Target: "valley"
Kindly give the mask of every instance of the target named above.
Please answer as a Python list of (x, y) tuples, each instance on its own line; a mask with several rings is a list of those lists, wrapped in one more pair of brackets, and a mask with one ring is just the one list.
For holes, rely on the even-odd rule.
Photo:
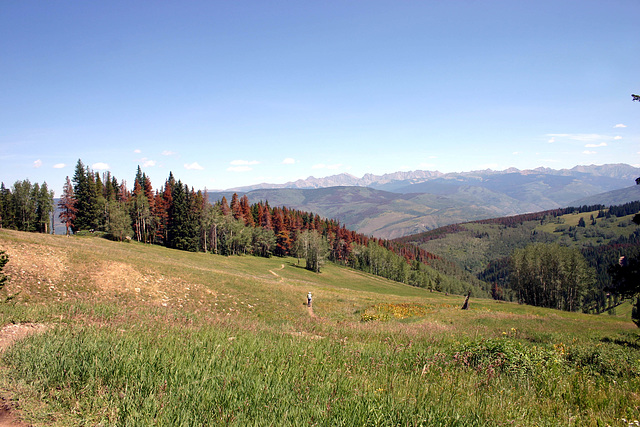
[(640, 168), (621, 165), (580, 166), (567, 170), (539, 169), (528, 171), (513, 169), (502, 171), (480, 171), (444, 174), (430, 171), (400, 172), (379, 176), (368, 174), (361, 179), (351, 176), (341, 175), (319, 179), (311, 178), (281, 185), (265, 184), (222, 191), (208, 191), (209, 200), (213, 202), (225, 196), (229, 201), (233, 194), (246, 195), (251, 203), (268, 201), (271, 206), (284, 206), (316, 213), (324, 217), (338, 220), (354, 231), (381, 238), (390, 239), (416, 234), (451, 224), (587, 204), (617, 205), (640, 199), (640, 186), (633, 185), (635, 177), (640, 176)]

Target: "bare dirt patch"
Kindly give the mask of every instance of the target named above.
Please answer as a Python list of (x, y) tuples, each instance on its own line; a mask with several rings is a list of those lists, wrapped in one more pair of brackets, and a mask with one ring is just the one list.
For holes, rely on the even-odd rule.
[(190, 293), (200, 288), (197, 284), (192, 284), (177, 278), (168, 278), (162, 275), (149, 272), (141, 272), (129, 264), (112, 261), (105, 261), (97, 264), (90, 277), (90, 281), (107, 297), (112, 297), (124, 292), (138, 295), (142, 301), (147, 301), (159, 303), (165, 306), (171, 301), (183, 302), (194, 298)]
[(0, 353), (4, 352), (9, 347), (16, 341), (34, 333), (44, 331), (48, 325), (31, 323), (26, 323), (24, 324), (10, 324), (3, 327), (0, 331)]
[(0, 427), (25, 427), (28, 425), (21, 422), (17, 418), (13, 412), (10, 406), (2, 399), (0, 399)]
[(9, 262), (5, 268), (5, 272), (10, 278), (7, 290), (11, 293), (24, 292), (32, 293), (48, 289), (52, 291), (63, 280), (68, 268), (68, 255), (66, 251), (57, 248), (27, 243), (18, 243), (10, 241), (3, 241), (3, 248), (9, 257)]

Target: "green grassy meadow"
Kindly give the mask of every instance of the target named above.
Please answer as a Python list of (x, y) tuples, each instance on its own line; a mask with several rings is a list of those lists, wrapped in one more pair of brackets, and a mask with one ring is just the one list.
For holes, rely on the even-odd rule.
[[(472, 299), (470, 311), (459, 310), (464, 298), (411, 287), (328, 263), (319, 275), (305, 270), (292, 258), (227, 257), (178, 251), (135, 243), (118, 243), (94, 237), (65, 237), (0, 230), (0, 248), (11, 256), (5, 270), (11, 281), (1, 292), (0, 319), (2, 325), (37, 323), (45, 328), (7, 346), (0, 357), (0, 395), (24, 422), (35, 426), (54, 425), (192, 426), (201, 425), (268, 426), (274, 425), (369, 426), (628, 426), (640, 419), (640, 339), (637, 329), (621, 307), (616, 316), (569, 313), (489, 300)], [(305, 306), (308, 291), (314, 294), (313, 310)]]

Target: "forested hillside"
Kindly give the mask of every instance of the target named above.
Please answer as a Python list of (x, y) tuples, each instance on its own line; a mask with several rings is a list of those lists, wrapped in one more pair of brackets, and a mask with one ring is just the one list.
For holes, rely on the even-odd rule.
[[(286, 206), (271, 206), (267, 200), (250, 204), (247, 196), (232, 194), (229, 201), (225, 196), (218, 200), (209, 201), (206, 193), (190, 188), (171, 174), (160, 188), (154, 189), (149, 178), (138, 168), (132, 189), (108, 173), (101, 175), (89, 169), (79, 159), (72, 179), (67, 177), (63, 194), (58, 203), (59, 217), (69, 234), (99, 233), (109, 238), (121, 241), (131, 239), (141, 242), (194, 252), (198, 251), (224, 255), (293, 256), (303, 260), (306, 268), (319, 273), (326, 260), (406, 284), (446, 292), (463, 294), (471, 291), (474, 296), (488, 296), (488, 289), (484, 283), (462, 271), (455, 265), (413, 245), (371, 237), (348, 229), (338, 221), (321, 217), (317, 214), (293, 209)], [(17, 216), (15, 204), (3, 203), (10, 215), (0, 218), (0, 227), (18, 229), (10, 218)], [(19, 199), (8, 190), (4, 199)], [(31, 210), (35, 218), (38, 204), (34, 204)], [(53, 205), (48, 205), (46, 219), (52, 211)], [(17, 183), (13, 188), (21, 188)]]
[[(412, 243), (453, 262), (479, 279), (491, 284), (493, 297), (520, 301), (538, 305), (597, 313), (612, 309), (618, 302), (618, 296), (611, 291), (614, 287), (610, 269), (619, 262), (620, 257), (635, 258), (640, 252), (640, 230), (632, 220), (640, 208), (640, 201), (616, 206), (597, 205), (565, 208), (517, 216), (478, 221), (454, 225), (396, 240), (406, 244)], [(582, 277), (575, 295), (569, 296), (562, 302), (556, 296), (566, 291), (560, 288), (568, 286), (563, 280), (572, 274)], [(537, 283), (545, 284), (548, 294), (534, 294)]]
[[(229, 200), (235, 191), (240, 195), (247, 195), (251, 203), (268, 200), (274, 205), (284, 205), (299, 210), (315, 212), (325, 217), (337, 219), (348, 228), (367, 235), (391, 239), (423, 232), (451, 224), (553, 209), (568, 206), (602, 204), (621, 204), (640, 199), (640, 187), (619, 190), (629, 185), (640, 170), (627, 164), (595, 166), (581, 166), (566, 170), (555, 170), (544, 168), (522, 171), (515, 169), (500, 171), (489, 170), (447, 174), (425, 171), (401, 172), (379, 176), (369, 174), (360, 179), (346, 174), (320, 179), (311, 178), (281, 185), (262, 185), (227, 191), (209, 192), (211, 200), (219, 200), (224, 196)], [(586, 197), (586, 201), (576, 205), (575, 201)]]

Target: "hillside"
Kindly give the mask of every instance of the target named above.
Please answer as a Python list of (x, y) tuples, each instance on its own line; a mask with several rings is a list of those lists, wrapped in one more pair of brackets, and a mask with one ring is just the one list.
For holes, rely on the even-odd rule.
[(229, 200), (233, 193), (246, 194), (252, 203), (266, 200), (273, 206), (285, 206), (316, 213), (324, 217), (337, 219), (351, 229), (364, 234), (382, 238), (396, 238), (419, 233), (451, 224), (539, 211), (568, 206), (613, 201), (617, 204), (639, 199), (636, 189), (619, 190), (628, 187), (640, 173), (640, 169), (625, 165), (605, 165), (601, 166), (577, 166), (571, 169), (556, 170), (541, 168), (530, 170), (481, 171), (445, 174), (427, 171), (401, 172), (379, 176), (368, 174), (359, 179), (346, 173), (322, 179), (311, 178), (281, 185), (264, 184), (221, 192), (209, 192), (209, 200), (214, 201), (224, 196)]
[(622, 256), (634, 256), (640, 249), (640, 231), (631, 219), (640, 208), (640, 201), (625, 204), (606, 207), (589, 206), (585, 205), (579, 208), (568, 208), (522, 215), (484, 220), (454, 225), (411, 236), (402, 237), (396, 241), (405, 244), (416, 244), (424, 250), (444, 258), (483, 281), (496, 284), (503, 290), (508, 289), (508, 259), (514, 251), (538, 243), (550, 244), (554, 243), (563, 247), (578, 248), (588, 263), (594, 270), (596, 281), (585, 297), (585, 304), (601, 310), (610, 304), (607, 288), (612, 284), (608, 269)]
[[(277, 189), (257, 190), (246, 193), (250, 203), (255, 203), (268, 201), (271, 206), (282, 206), (312, 212), (326, 218), (336, 219), (350, 229), (363, 234), (383, 238), (392, 238), (416, 233), (452, 223), (497, 216), (502, 216), (503, 209), (475, 205), (472, 197), (456, 199), (430, 194), (400, 194), (363, 187), (333, 187), (316, 189)], [(230, 200), (233, 193), (227, 192), (208, 192), (209, 201), (213, 202), (225, 197)], [(515, 211), (508, 209), (511, 214)]]
[[(626, 319), (554, 311), (489, 300), (472, 300), (470, 311), (458, 310), (463, 299), (396, 283), (329, 264), (320, 275), (297, 267), (295, 258), (228, 257), (180, 251), (137, 243), (118, 243), (92, 237), (65, 237), (0, 230), (0, 248), (11, 257), (4, 271), (9, 277), (0, 310), (3, 337), (11, 333), (17, 337), (1, 348), (0, 395), (14, 415), (30, 425), (268, 425), (316, 424), (325, 425), (576, 425), (619, 424), (621, 419), (634, 419), (640, 400), (640, 349), (635, 326)], [(312, 309), (304, 305), (308, 291), (315, 295)]]
[(599, 194), (576, 200), (569, 205), (573, 206), (601, 204), (608, 206), (623, 204), (632, 201), (640, 200), (640, 185), (635, 185)]

